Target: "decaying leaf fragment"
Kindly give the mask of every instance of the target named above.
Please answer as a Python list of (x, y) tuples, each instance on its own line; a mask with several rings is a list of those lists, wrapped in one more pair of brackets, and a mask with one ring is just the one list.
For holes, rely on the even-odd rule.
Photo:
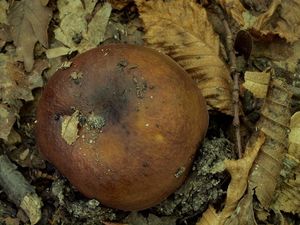
[(274, 208), (286, 212), (295, 214), (296, 213), (300, 213), (300, 138), (299, 140), (300, 134), (300, 112), (296, 112), (291, 118), (290, 127), (291, 131), (289, 135), (289, 145), (288, 152), (285, 156), (283, 163), (283, 168), (281, 172), (281, 183), (279, 187), (276, 191), (275, 200), (272, 206)]
[(79, 120), (78, 115), (79, 117), (79, 111), (77, 110), (70, 116), (64, 116), (63, 118), (61, 130), (61, 135), (64, 140), (70, 145), (75, 142), (78, 137), (77, 132), (78, 134), (78, 128)]
[(6, 12), (8, 8), (8, 4), (7, 1), (0, 1), (0, 24), (2, 23), (6, 24), (8, 23), (7, 20), (7, 14)]
[(7, 103), (0, 103), (0, 138), (7, 141), (13, 125), (15, 122), (19, 111), (22, 105), (22, 102), (18, 100), (16, 101), (14, 101), (12, 105), (11, 102), (8, 107)]
[[(266, 140), (262, 147), (258, 156), (256, 159), (249, 176), (249, 188), (255, 191), (256, 196), (261, 205), (265, 208), (269, 208), (274, 195), (275, 189), (278, 183), (280, 172), (282, 168), (282, 161), (286, 152), (287, 152), (288, 141), (289, 120), (291, 115), (290, 110), (291, 94), (286, 83), (280, 80), (272, 78), (270, 82), (268, 93), (261, 111), (261, 117), (256, 125), (259, 130), (265, 134)], [(251, 137), (255, 139), (257, 137)]]
[(246, 89), (253, 93), (255, 97), (260, 98), (265, 98), (267, 94), (269, 82), (270, 80), (270, 73), (268, 72), (254, 72), (246, 71), (244, 76), (245, 82), (243, 85)]
[(229, 185), (227, 190), (227, 194), (224, 208), (220, 213), (216, 213), (211, 207), (204, 213), (197, 223), (197, 225), (210, 225), (208, 224), (217, 225), (221, 225), (225, 223), (235, 211), (240, 200), (243, 196), (247, 188), (248, 182), (248, 175), (255, 159), (262, 145), (264, 144), (265, 138), (264, 134), (260, 132), (261, 133), (256, 134), (257, 138), (255, 142), (248, 143), (244, 156), (238, 160), (224, 160), (224, 168), (227, 169), (231, 176), (231, 181)]
[(30, 101), (34, 99), (32, 93), (32, 89), (43, 86), (43, 80), (41, 76), (42, 71), (48, 67), (48, 62), (41, 60), (37, 60), (31, 73), (25, 74), (24, 72), (13, 59), (7, 54), (0, 54), (0, 95), (0, 138), (7, 140), (8, 136), (13, 125), (17, 117), (22, 104), (21, 100)]
[(225, 64), (219, 56), (219, 38), (214, 32), (212, 26), (208, 20), (205, 9), (192, 0), (157, 1), (159, 0), (149, 1), (135, 0), (146, 31), (145, 38), (146, 42), (152, 47), (167, 54), (181, 65), (197, 83), (203, 94), (210, 108), (216, 109), (228, 114), (232, 114), (232, 82), (229, 71)]
[[(110, 15), (112, 9), (110, 4), (106, 2), (103, 6), (92, 15), (96, 5), (97, 1), (93, 0), (92, 1), (88, 0), (80, 1), (82, 0), (58, 0), (57, 5), (59, 12), (60, 23), (59, 27), (54, 30), (55, 38), (67, 47), (59, 47), (51, 49), (47, 56), (50, 57), (55, 57), (69, 53), (78, 50), (80, 53), (92, 48), (96, 47), (101, 41), (103, 41), (106, 28)], [(88, 22), (87, 17), (93, 18)]]
[(110, 4), (111, 4), (114, 9), (121, 10), (125, 7), (131, 2), (134, 0), (108, 0)]
[(11, 33), (14, 43), (17, 48), (17, 53), (20, 58), (24, 61), (25, 69), (28, 72), (32, 70), (34, 63), (34, 55), (33, 51), (36, 43), (38, 40), (44, 47), (48, 47), (48, 41), (47, 28), (52, 16), (52, 11), (41, 3), (41, 0), (24, 0), (20, 1), (15, 1), (9, 11), (8, 17), (9, 23), (11, 26)]
[(245, 9), (240, 0), (219, 0), (219, 2), (229, 15), (231, 15), (238, 23), (241, 26), (245, 29), (252, 29), (259, 33), (263, 35), (278, 35), (283, 38), (292, 43), (300, 39), (300, 19), (299, 15), (300, 11), (300, 0), (273, 0), (269, 7), (267, 11), (258, 15), (254, 15), (249, 11)]

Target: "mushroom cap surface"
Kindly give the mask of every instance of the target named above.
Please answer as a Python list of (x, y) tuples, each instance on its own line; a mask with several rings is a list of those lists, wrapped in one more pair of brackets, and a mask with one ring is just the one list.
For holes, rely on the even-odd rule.
[[(85, 196), (99, 200), (103, 205), (124, 210), (139, 210), (151, 207), (165, 199), (177, 189), (184, 181), (190, 169), (199, 144), (204, 137), (208, 126), (208, 114), (205, 101), (200, 91), (182, 68), (169, 57), (149, 48), (122, 44), (113, 44), (99, 47), (88, 51), (74, 58), (70, 67), (58, 70), (49, 80), (42, 93), (37, 110), (36, 138), (39, 149), (43, 156), (49, 161)], [(70, 132), (71, 140), (67, 139)]]

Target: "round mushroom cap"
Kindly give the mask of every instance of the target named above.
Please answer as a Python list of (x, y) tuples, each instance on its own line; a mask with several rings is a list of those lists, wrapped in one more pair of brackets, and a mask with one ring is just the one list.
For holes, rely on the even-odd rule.
[(124, 210), (139, 210), (154, 206), (164, 200), (183, 183), (189, 171), (199, 144), (204, 137), (208, 126), (208, 114), (205, 101), (199, 90), (184, 70), (169, 57), (154, 50), (145, 47), (121, 44), (114, 44), (96, 48), (79, 55), (72, 60), (70, 67), (60, 69), (51, 77), (43, 91), (37, 110), (36, 138), (39, 149), (43, 156), (49, 161), (82, 193), (87, 197), (96, 199), (106, 206)]

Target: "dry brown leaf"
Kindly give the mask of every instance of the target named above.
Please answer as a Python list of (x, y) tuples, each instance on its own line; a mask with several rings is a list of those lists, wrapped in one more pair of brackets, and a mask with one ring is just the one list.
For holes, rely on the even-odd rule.
[(275, 190), (282, 166), (282, 161), (287, 150), (288, 129), (289, 125), (290, 111), (291, 94), (287, 85), (282, 81), (275, 79), (271, 79), (267, 96), (264, 104), (261, 110), (261, 118), (255, 126), (266, 135), (266, 140), (262, 147), (260, 152), (252, 168), (249, 178), (249, 188), (255, 191), (256, 196), (261, 204), (265, 208), (269, 208), (274, 195)]
[(121, 10), (125, 7), (131, 2), (134, 0), (108, 0), (108, 1), (112, 6), (114, 9)]
[(226, 221), (224, 224), (225, 225), (257, 225), (257, 223), (254, 215), (253, 204), (253, 192), (251, 191), (245, 195), (239, 202), (238, 205), (235, 210), (232, 214)]
[(246, 10), (241, 3), (240, 0), (218, 0), (222, 6), (227, 12), (230, 15), (237, 21), (239, 25), (246, 29), (253, 29), (263, 35), (278, 35), (286, 40), (291, 43), (296, 41), (300, 39), (300, 19), (299, 15), (300, 11), (300, 0), (273, 0), (269, 7), (267, 11), (258, 15), (252, 15), (250, 11)]
[(291, 118), (290, 128), (291, 130), (289, 134), (289, 144), (288, 153), (285, 157), (283, 161), (283, 170), (281, 171), (282, 181), (281, 186), (277, 189), (276, 196), (273, 206), (275, 209), (290, 213), (300, 213), (300, 138), (299, 140), (300, 134), (300, 112), (296, 112)]
[(15, 122), (19, 111), (22, 105), (22, 102), (20, 101), (14, 101), (13, 104), (11, 102), (9, 105), (6, 103), (0, 103), (0, 139), (7, 140), (8, 140), (9, 135), (12, 127)]
[(6, 24), (8, 23), (7, 18), (7, 14), (8, 6), (9, 6), (7, 2), (8, 1), (0, 1), (0, 24), (2, 23)]
[(216, 211), (213, 207), (209, 205), (208, 209), (205, 211), (199, 219), (199, 221), (195, 224), (198, 225), (222, 225), (224, 221), (221, 222), (221, 217), (220, 215), (216, 213)]
[(227, 194), (225, 202), (225, 205), (223, 209), (220, 213), (216, 214), (211, 208), (203, 214), (203, 217), (198, 221), (197, 225), (204, 225), (208, 224), (213, 225), (220, 225), (225, 223), (230, 216), (234, 213), (240, 200), (243, 196), (247, 188), (248, 182), (248, 176), (249, 172), (258, 153), (265, 140), (265, 137), (263, 133), (258, 133), (257, 138), (254, 142), (248, 143), (244, 156), (238, 160), (225, 160), (224, 163), (225, 168), (227, 169), (231, 176), (231, 181), (229, 185), (227, 190)]
[(260, 98), (265, 98), (267, 94), (269, 82), (270, 80), (270, 73), (268, 72), (254, 72), (246, 71), (244, 77), (245, 81), (243, 85), (246, 89), (253, 93), (255, 97)]
[[(52, 57), (64, 55), (72, 52), (78, 50), (79, 52), (83, 52), (87, 50), (95, 47), (104, 40), (105, 31), (110, 15), (112, 9), (110, 4), (106, 2), (102, 7), (93, 14), (97, 1), (93, 0), (92, 1), (88, 0), (80, 1), (82, 0), (58, 0), (57, 5), (59, 12), (60, 23), (59, 27), (54, 30), (55, 38), (62, 43), (67, 47), (65, 49), (60, 46), (52, 49), (47, 52), (47, 56)], [(87, 18), (94, 14), (90, 22), (88, 24)]]
[(228, 68), (226, 66), (219, 56), (219, 38), (214, 32), (212, 26), (208, 20), (206, 10), (193, 0), (157, 1), (159, 0), (150, 1), (136, 0), (139, 12), (144, 24), (146, 32), (145, 37), (146, 42), (152, 47), (167, 54), (181, 65), (197, 83), (206, 99), (207, 103), (210, 108), (216, 109), (228, 114), (232, 114), (232, 82)]
[(218, 0), (219, 4), (226, 10), (227, 14), (231, 16), (234, 20), (238, 22), (238, 24), (242, 26), (242, 27), (245, 26), (245, 23), (243, 15), (246, 11), (246, 10), (240, 1), (241, 0)]
[[(280, 37), (284, 38), (289, 42), (294, 42), (300, 39), (300, 16), (299, 18), (300, 10), (300, 0), (273, 0), (269, 10), (269, 15), (260, 16), (257, 22), (254, 26), (254, 29), (259, 30), (265, 35), (270, 33), (274, 34), (278, 34)], [(275, 9), (279, 15), (274, 15)], [(273, 17), (268, 18), (271, 14)]]
[(43, 80), (41, 76), (42, 71), (48, 67), (48, 62), (39, 60), (35, 62), (34, 68), (30, 74), (25, 74), (22, 69), (18, 67), (18, 63), (14, 62), (12, 58), (8, 55), (0, 54), (0, 62), (1, 60), (0, 69), (0, 130), (0, 138), (7, 140), (8, 136), (13, 125), (17, 117), (22, 104), (21, 100), (29, 101), (33, 100), (32, 89), (43, 86)]
[(111, 12), (112, 8), (110, 4), (108, 3), (104, 3), (102, 7), (97, 11), (88, 25), (87, 32), (83, 34), (83, 39), (78, 48), (78, 52), (83, 52), (95, 47), (101, 42), (104, 40), (105, 33), (108, 22)]
[(272, 40), (274, 41), (268, 43), (264, 42), (254, 42), (254, 47), (252, 51), (252, 56), (255, 57), (265, 57), (271, 59), (274, 64), (286, 70), (288, 70), (293, 73), (295, 73), (297, 68), (299, 57), (300, 59), (300, 41), (295, 41), (292, 45), (287, 43), (283, 40)]
[(24, 0), (20, 1), (15, 1), (9, 11), (8, 17), (9, 23), (11, 26), (11, 33), (15, 46), (16, 44), (18, 56), (24, 61), (25, 69), (28, 72), (32, 70), (34, 63), (34, 48), (37, 41), (39, 41), (44, 47), (48, 47), (48, 37), (47, 33), (48, 25), (51, 19), (52, 15), (52, 11), (45, 6), (43, 6), (40, 0)]
[(294, 213), (292, 214), (300, 213), (300, 160), (288, 154), (284, 157), (283, 164), (283, 170), (281, 171), (282, 181), (281, 185), (279, 187), (276, 191), (274, 202), (272, 206), (274, 209), (283, 211), (289, 213)]
[(290, 130), (291, 128), (289, 135), (289, 143), (288, 154), (289, 154), (299, 160), (300, 160), (300, 121), (300, 112), (296, 112), (291, 118), (290, 125)]

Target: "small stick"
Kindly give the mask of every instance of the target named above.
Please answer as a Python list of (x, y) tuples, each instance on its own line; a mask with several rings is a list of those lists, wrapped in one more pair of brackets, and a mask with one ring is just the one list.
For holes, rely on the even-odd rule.
[(16, 165), (12, 163), (6, 155), (0, 155), (0, 185), (11, 201), (24, 210), (31, 222), (31, 224), (36, 224), (40, 220), (41, 216), (41, 212), (42, 202), (36, 193), (33, 186), (31, 186), (28, 182), (18, 170)]
[(240, 74), (237, 70), (236, 62), (236, 58), (233, 41), (233, 36), (230, 28), (223, 11), (220, 7), (217, 7), (217, 11), (218, 11), (224, 26), (226, 34), (226, 43), (227, 51), (229, 52), (230, 70), (231, 75), (233, 79), (233, 91), (232, 95), (233, 99), (233, 108), (234, 112), (233, 125), (235, 128), (236, 146), (237, 150), (238, 158), (242, 158), (242, 147), (241, 142), (240, 125), (240, 121), (239, 114), (240, 116), (239, 103), (239, 80)]

